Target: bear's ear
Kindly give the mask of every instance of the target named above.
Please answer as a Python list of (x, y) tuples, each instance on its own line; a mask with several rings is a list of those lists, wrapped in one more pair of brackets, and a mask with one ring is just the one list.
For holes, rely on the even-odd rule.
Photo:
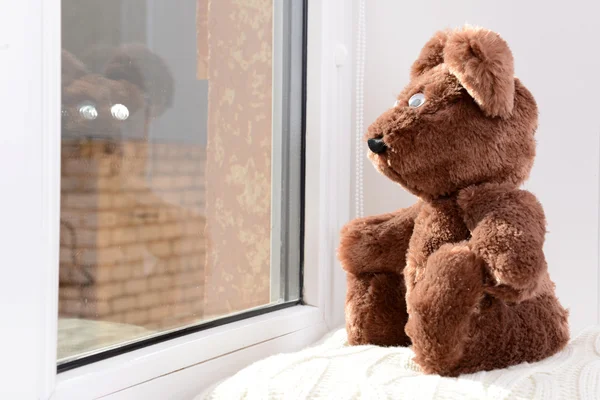
[(417, 60), (412, 64), (410, 77), (413, 79), (419, 76), (438, 65), (443, 63), (444, 61), (443, 51), (448, 37), (448, 33), (444, 31), (440, 31), (435, 34), (425, 45), (422, 49)]
[(61, 84), (63, 88), (67, 86), (74, 81), (90, 73), (89, 72), (83, 62), (81, 61), (71, 53), (64, 49), (62, 49), (61, 56)]
[(467, 27), (450, 33), (444, 51), (444, 63), (448, 66), (451, 73), (457, 77), (459, 81), (487, 116), (505, 118), (511, 115), (514, 103), (515, 84), (513, 60), (512, 54), (506, 42), (497, 34), (491, 31), (479, 28)]
[(174, 94), (174, 78), (166, 62), (158, 55), (142, 44), (131, 43), (122, 45), (114, 51), (114, 53), (105, 66), (104, 75), (108, 78), (114, 80), (122, 80), (127, 81), (137, 86), (145, 93), (150, 105), (151, 112), (153, 116), (161, 115), (164, 111), (172, 106)]

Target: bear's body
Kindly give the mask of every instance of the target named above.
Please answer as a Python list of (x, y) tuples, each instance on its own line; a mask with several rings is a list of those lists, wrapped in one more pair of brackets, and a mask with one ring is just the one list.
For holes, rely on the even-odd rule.
[[(556, 298), (542, 249), (546, 230), (543, 209), (533, 194), (518, 188), (527, 177), (535, 154), (534, 132), (537, 126), (537, 109), (533, 97), (513, 75), (512, 56), (505, 42), (496, 33), (476, 28), (438, 33), (425, 47), (412, 69), (411, 82), (398, 98), (399, 103), (376, 120), (366, 133), (371, 151), (369, 156), (379, 171), (420, 197), (420, 201), (410, 208), (379, 216), (356, 219), (342, 229), (339, 257), (349, 277), (346, 312), (348, 337), (351, 344), (412, 345), (418, 362), (425, 372), (452, 376), (540, 360), (555, 353), (565, 346), (569, 338), (567, 314)], [(426, 102), (412, 102), (416, 94)]]

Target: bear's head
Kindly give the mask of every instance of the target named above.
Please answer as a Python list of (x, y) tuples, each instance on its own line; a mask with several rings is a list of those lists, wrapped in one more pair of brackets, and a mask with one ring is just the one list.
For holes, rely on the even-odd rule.
[(117, 140), (124, 137), (131, 139), (145, 139), (149, 122), (160, 115), (171, 106), (174, 90), (173, 78), (166, 63), (157, 55), (141, 44), (127, 44), (104, 52), (96, 51), (87, 56), (93, 60), (97, 70), (90, 70), (86, 64), (64, 49), (62, 53), (62, 111), (63, 119), (62, 128), (63, 136), (79, 138), (97, 138)]
[(518, 186), (528, 177), (535, 154), (534, 134), (537, 127), (537, 107), (533, 96), (514, 76), (512, 53), (504, 40), (495, 33), (481, 28), (466, 27), (459, 30), (438, 32), (425, 46), (411, 68), (411, 80), (397, 98), (396, 104), (380, 116), (368, 129), (366, 136), (369, 149), (369, 157), (379, 171), (414, 194), (425, 199), (434, 199), (451, 195), (470, 185), (492, 182)]

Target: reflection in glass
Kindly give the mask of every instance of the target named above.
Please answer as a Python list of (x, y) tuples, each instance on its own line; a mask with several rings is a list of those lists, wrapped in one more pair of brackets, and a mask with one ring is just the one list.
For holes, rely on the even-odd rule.
[[(63, 0), (61, 214), (59, 316), (59, 364), (93, 351), (275, 301), (269, 297), (271, 125), (271, 49), (272, 1), (263, 1), (259, 6), (227, 0), (214, 2), (209, 14), (206, 0), (188, 0), (176, 2), (136, 0), (89, 1)], [(214, 23), (230, 17), (229, 24)]]

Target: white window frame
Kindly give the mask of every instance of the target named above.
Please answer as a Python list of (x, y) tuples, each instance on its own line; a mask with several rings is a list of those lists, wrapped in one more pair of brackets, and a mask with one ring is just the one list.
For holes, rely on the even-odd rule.
[(0, 236), (3, 240), (3, 275), (0, 281), (0, 308), (4, 321), (0, 336), (2, 355), (0, 398), (31, 399), (144, 398), (148, 399), (187, 398), (254, 361), (277, 352), (293, 351), (312, 343), (326, 332), (342, 325), (345, 278), (335, 256), (339, 229), (350, 217), (352, 68), (351, 64), (353, 3), (344, 0), (310, 1), (308, 9), (308, 34), (304, 280), (304, 305), (284, 309), (163, 342), (56, 375), (56, 360), (60, 189), (60, 0), (3, 1), (0, 17), (0, 166), (0, 186), (3, 190), (0, 211)]

